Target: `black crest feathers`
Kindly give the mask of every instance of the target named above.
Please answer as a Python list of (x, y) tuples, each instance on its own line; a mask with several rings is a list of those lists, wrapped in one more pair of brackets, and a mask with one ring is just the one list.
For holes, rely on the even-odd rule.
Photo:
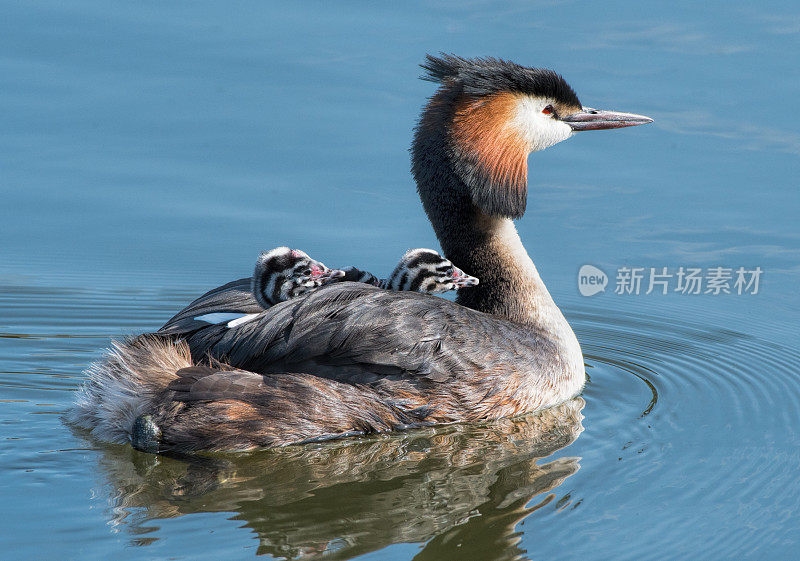
[(501, 59), (489, 57), (467, 59), (455, 55), (442, 53), (439, 57), (426, 54), (426, 62), (420, 66), (427, 72), (421, 78), (425, 80), (447, 85), (456, 83), (460, 84), (465, 94), (471, 96), (482, 96), (505, 92), (514, 92), (536, 96), (547, 97), (570, 106), (582, 107), (576, 94), (566, 81), (557, 73), (548, 69), (527, 67)]

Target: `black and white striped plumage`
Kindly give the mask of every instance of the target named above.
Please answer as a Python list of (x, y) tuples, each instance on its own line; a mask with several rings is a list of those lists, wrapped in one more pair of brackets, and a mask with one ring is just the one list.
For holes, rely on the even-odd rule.
[(257, 261), (252, 279), (252, 286), (253, 294), (264, 309), (276, 304), (301, 295), (317, 288), (335, 279), (344, 277), (346, 272), (335, 269), (330, 269), (322, 263), (310, 258), (305, 252), (287, 247), (277, 247), (260, 255)]
[(327, 268), (322, 262), (314, 260), (303, 251), (284, 247), (279, 247), (262, 253), (258, 258), (252, 280), (253, 294), (263, 308), (268, 308), (276, 304), (307, 293), (331, 282), (346, 281), (363, 283), (389, 290), (402, 291), (412, 291), (433, 294), (445, 292), (467, 286), (477, 286), (478, 279), (466, 274), (434, 250), (418, 248), (407, 251), (388, 278), (380, 279), (371, 273), (352, 267), (340, 270)]
[(353, 282), (368, 284), (375, 286), (380, 286), (382, 281), (373, 274), (366, 271), (364, 271), (353, 266), (349, 266), (342, 269), (345, 273), (345, 276), (338, 280), (342, 281)]
[(436, 294), (469, 286), (475, 286), (479, 284), (479, 279), (468, 275), (434, 250), (422, 248), (415, 248), (406, 252), (388, 278), (380, 279), (371, 273), (352, 267), (344, 267), (345, 276), (337, 280), (365, 283), (385, 289), (397, 291), (412, 291), (432, 294)]
[(413, 291), (434, 294), (455, 290), (462, 287), (478, 285), (479, 279), (466, 274), (437, 252), (433, 250), (422, 248), (408, 250), (403, 256), (389, 278), (381, 280), (379, 284), (381, 288), (398, 291)]

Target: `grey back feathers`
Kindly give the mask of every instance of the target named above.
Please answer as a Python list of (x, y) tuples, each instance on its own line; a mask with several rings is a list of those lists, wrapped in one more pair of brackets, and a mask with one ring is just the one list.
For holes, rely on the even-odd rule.
[[(387, 375), (405, 375), (413, 378), (441, 382), (453, 377), (468, 376), (477, 368), (484, 368), (498, 376), (515, 373), (515, 365), (524, 364), (525, 370), (547, 379), (548, 369), (561, 365), (554, 363), (548, 367), (550, 344), (547, 334), (541, 334), (527, 326), (504, 320), (454, 304), (446, 300), (408, 291), (397, 292), (357, 283), (334, 283), (261, 312), (256, 320), (229, 329), (222, 325), (211, 325), (189, 332), (183, 331), (178, 323), (171, 319), (159, 332), (180, 337), (190, 345), (192, 356), (201, 357), (211, 355), (235, 367), (259, 373), (303, 372), (351, 383), (371, 383)], [(487, 359), (486, 346), (495, 336), (505, 344), (492, 352), (492, 359)]]

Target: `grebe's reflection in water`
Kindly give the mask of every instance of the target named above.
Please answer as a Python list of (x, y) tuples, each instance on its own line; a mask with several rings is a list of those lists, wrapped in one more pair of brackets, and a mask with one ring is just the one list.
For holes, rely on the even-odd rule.
[(552, 409), (482, 426), (453, 425), (370, 438), (273, 449), (244, 456), (161, 457), (135, 451), (128, 446), (110, 446), (102, 448), (101, 472), (107, 480), (111, 522), (116, 529), (134, 534), (133, 543), (143, 546), (159, 538), (157, 525), (150, 521), (203, 512), (232, 512), (259, 536), (258, 553), (287, 559), (312, 557), (324, 553), (325, 559), (346, 559), (397, 543), (425, 543), (416, 559), (464, 559), (465, 551), (474, 559), (516, 559), (525, 554), (517, 545), (516, 525), (533, 511), (553, 501), (555, 494), (546, 495), (579, 469), (578, 457), (542, 460), (571, 443), (581, 434), (584, 400), (578, 397)]

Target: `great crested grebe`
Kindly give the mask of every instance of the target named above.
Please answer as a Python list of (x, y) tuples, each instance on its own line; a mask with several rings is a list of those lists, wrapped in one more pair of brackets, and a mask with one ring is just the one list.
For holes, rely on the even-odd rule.
[[(257, 261), (251, 283), (253, 296), (263, 310), (281, 302), (298, 297), (330, 283), (340, 281), (360, 282), (390, 290), (408, 290), (431, 294), (436, 294), (479, 284), (479, 279), (466, 274), (434, 250), (419, 248), (407, 251), (388, 278), (380, 279), (371, 273), (352, 267), (341, 269), (330, 269), (321, 262), (313, 259), (303, 251), (286, 247), (278, 247), (260, 254)], [(208, 323), (224, 323), (230, 328), (256, 318), (258, 313), (247, 314), (214, 312), (193, 318)]]
[(343, 279), (346, 274), (344, 270), (330, 269), (322, 263), (311, 258), (303, 251), (286, 247), (278, 247), (260, 254), (257, 260), (252, 280), (252, 287), (253, 295), (262, 307), (266, 309), (276, 304), (307, 293), (337, 279)]
[(478, 279), (467, 274), (437, 252), (433, 250), (424, 248), (417, 248), (406, 251), (388, 278), (380, 279), (371, 273), (352, 267), (344, 267), (345, 276), (337, 280), (367, 283), (387, 290), (404, 291), (413, 291), (431, 294), (437, 294), (469, 286), (476, 286), (480, 283)]
[[(653, 122), (649, 117), (584, 108), (571, 88), (557, 73), (491, 58), (469, 59), (445, 55), (426, 58), (426, 79), (442, 84), (423, 110), (412, 146), (412, 169), (422, 202), (447, 259), (480, 278), (480, 285), (460, 288), (456, 303), (415, 292), (386, 291), (363, 283), (337, 282), (263, 310), (252, 294), (250, 278), (235, 281), (206, 293), (170, 320), (156, 333), (120, 342), (93, 366), (68, 418), (104, 440), (128, 442), (137, 417), (158, 430), (148, 448), (158, 451), (243, 450), (447, 422), (490, 420), (550, 407), (580, 393), (585, 379), (582, 353), (574, 333), (549, 294), (511, 221), (524, 215), (527, 196), (527, 155), (569, 138), (576, 131), (617, 128)], [(258, 314), (241, 324), (210, 324), (196, 318), (213, 313)]]
[[(466, 274), (434, 250), (419, 248), (407, 251), (388, 278), (380, 279), (371, 273), (352, 267), (341, 269), (330, 269), (322, 263), (311, 258), (303, 251), (286, 247), (278, 247), (261, 254), (257, 261), (252, 279), (252, 293), (262, 310), (284, 301), (303, 295), (332, 282), (344, 281), (364, 283), (390, 290), (408, 290), (430, 294), (437, 294), (479, 284), (479, 279)], [(212, 312), (193, 318), (206, 323), (223, 324), (232, 328), (258, 317), (258, 313), (245, 314), (226, 312)]]
[(252, 294), (264, 310), (276, 304), (305, 294), (324, 285), (339, 281), (361, 282), (389, 290), (408, 290), (431, 294), (437, 294), (468, 286), (477, 286), (479, 279), (466, 274), (434, 250), (419, 248), (408, 250), (403, 256), (388, 278), (380, 279), (371, 273), (352, 267), (341, 269), (330, 269), (322, 263), (313, 259), (303, 251), (286, 247), (278, 247), (261, 254), (257, 261), (252, 279)]

